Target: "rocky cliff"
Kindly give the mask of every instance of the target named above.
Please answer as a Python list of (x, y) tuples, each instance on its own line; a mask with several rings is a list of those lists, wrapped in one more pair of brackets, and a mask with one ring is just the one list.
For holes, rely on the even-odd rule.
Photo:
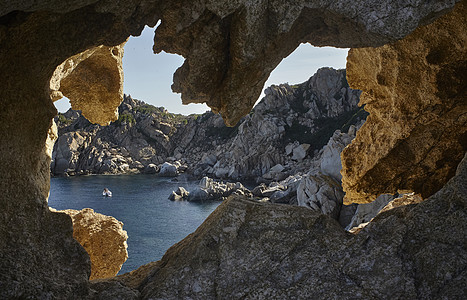
[(465, 74), (467, 70), (467, 34), (467, 5), (464, 0), (449, 14), (429, 25), (421, 27), (403, 40), (377, 48), (354, 49), (350, 51), (347, 64), (348, 78), (352, 86), (364, 90), (361, 102), (370, 113), (370, 117), (352, 144), (343, 154), (343, 163), (344, 187), (347, 193), (346, 197), (352, 202), (370, 202), (381, 192), (394, 193), (398, 190), (410, 190), (421, 194), (425, 198), (440, 189), (447, 179), (454, 175), (455, 169), (467, 149), (467, 82)]
[[(349, 88), (345, 76), (345, 70), (336, 70), (329, 68), (322, 68), (306, 82), (292, 86), (285, 84), (267, 88), (265, 96), (252, 111), (233, 128), (226, 127), (219, 116), (210, 112), (200, 115), (183, 116), (169, 113), (163, 108), (157, 108), (126, 96), (119, 108), (119, 119), (108, 126), (95, 125), (84, 119), (80, 112), (71, 110), (55, 119), (59, 129), (59, 137), (53, 152), (51, 168), (52, 173), (58, 175), (156, 172), (163, 162), (177, 160), (196, 176), (206, 175), (219, 178), (248, 179), (281, 180), (298, 172), (307, 172), (311, 165), (314, 157), (328, 141), (336, 130), (347, 130), (354, 124), (360, 123), (367, 116), (362, 108), (357, 107), (360, 92)], [(324, 163), (333, 164), (329, 159)]]

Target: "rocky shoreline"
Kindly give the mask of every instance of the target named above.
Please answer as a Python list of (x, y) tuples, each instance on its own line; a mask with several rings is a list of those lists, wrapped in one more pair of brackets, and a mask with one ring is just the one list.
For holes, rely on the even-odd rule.
[(96, 174), (128, 174), (145, 173), (172, 176), (182, 173), (187, 173), (198, 178), (207, 177), (239, 181), (254, 180), (267, 183), (282, 180), (291, 175), (308, 172), (315, 160), (336, 130), (347, 132), (352, 125), (361, 124), (366, 117), (366, 112), (358, 106), (360, 91), (350, 89), (345, 78), (345, 70), (335, 70), (331, 68), (322, 68), (306, 82), (292, 86), (286, 84), (268, 87), (265, 96), (249, 115), (245, 117), (234, 127), (226, 127), (220, 115), (209, 112), (199, 115), (184, 116), (170, 113), (161, 107), (155, 107), (126, 95), (119, 109), (119, 119), (107, 126), (92, 124), (77, 111), (69, 111), (54, 118), (60, 132), (52, 155), (51, 172), (52, 176), (66, 176)]
[[(120, 118), (106, 127), (89, 123), (79, 112), (71, 110), (55, 119), (59, 129), (59, 137), (52, 156), (51, 173), (57, 176), (66, 176), (92, 174), (154, 174), (158, 176), (175, 177), (182, 174), (201, 179), (198, 188), (189, 192), (182, 187), (168, 196), (170, 200), (205, 201), (226, 199), (229, 195), (240, 195), (263, 202), (303, 206), (334, 218), (344, 227), (361, 225), (367, 219), (356, 216), (357, 205), (344, 206), (340, 171), (342, 167), (340, 153), (355, 137), (357, 130), (365, 122), (366, 112), (358, 106), (360, 91), (350, 89), (345, 79), (345, 70), (322, 68), (306, 82), (291, 86), (287, 84), (269, 87), (260, 103), (234, 127), (226, 127), (220, 116), (209, 112), (199, 115), (184, 116), (169, 113), (162, 107), (157, 108), (126, 95), (119, 109)], [(257, 186), (249, 190), (239, 182), (255, 182)], [(382, 207), (375, 207), (370, 213), (373, 217)], [(384, 196), (385, 204), (395, 197)]]

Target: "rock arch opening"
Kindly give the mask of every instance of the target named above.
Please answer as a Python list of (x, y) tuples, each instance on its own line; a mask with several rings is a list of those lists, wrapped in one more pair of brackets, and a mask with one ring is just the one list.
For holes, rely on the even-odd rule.
[[(191, 253), (202, 253), (198, 261), (216, 262), (212, 266), (222, 266), (222, 248), (215, 247), (220, 240), (234, 247), (224, 254), (244, 254), (238, 249), (247, 249), (250, 242), (232, 244), (233, 239), (216, 239), (211, 237), (253, 237), (255, 231), (242, 226), (246, 224), (262, 226), (252, 215), (241, 213), (255, 211), (245, 202), (230, 202), (206, 223), (236, 219), (242, 233), (227, 224), (219, 233), (203, 226), (191, 239), (204, 238), (184, 249), (185, 242), (174, 247), (163, 263), (156, 266), (149, 277), (159, 279), (138, 287), (128, 279), (126, 288), (115, 280), (88, 288), (89, 263), (81, 247), (72, 239), (69, 217), (47, 211), (50, 155), (45, 145), (51, 121), (56, 112), (51, 102), (50, 80), (57, 66), (66, 59), (102, 45), (117, 47), (131, 34), (138, 34), (145, 24), (154, 25), (160, 17), (163, 26), (156, 38), (160, 41), (156, 50), (180, 53), (188, 59), (175, 76), (176, 89), (183, 92), (185, 101), (204, 98), (232, 124), (248, 112), (256, 100), (266, 76), (284, 56), (292, 51), (299, 43), (309, 39), (324, 40), (326, 44), (345, 46), (347, 42), (341, 34), (351, 29), (352, 46), (379, 46), (402, 38), (420, 26), (411, 37), (379, 49), (363, 49), (354, 53), (354, 74), (349, 76), (352, 85), (369, 84), (367, 103), (372, 104), (374, 120), (393, 117), (386, 112), (392, 108), (403, 109), (397, 119), (409, 120), (418, 115), (404, 110), (404, 103), (386, 102), (385, 93), (402, 97), (396, 85), (417, 87), (409, 96), (425, 100), (413, 110), (428, 112), (416, 118), (420, 123), (398, 123), (403, 136), (392, 136), (396, 151), (388, 151), (375, 159), (375, 147), (384, 137), (366, 146), (360, 142), (347, 149), (344, 177), (352, 198), (364, 202), (383, 190), (414, 186), (431, 195), (454, 174), (455, 167), (465, 152), (465, 83), (460, 76), (465, 65), (465, 1), (405, 2), (387, 0), (387, 5), (375, 7), (369, 0), (353, 4), (333, 1), (322, 7), (312, 7), (319, 4), (300, 2), (293, 6), (267, 1), (250, 6), (250, 2), (197, 2), (195, 6), (185, 0), (156, 4), (152, 1), (121, 2), (85, 1), (56, 5), (55, 1), (40, 2), (12, 1), (0, 5), (0, 40), (1, 98), (6, 108), (0, 111), (0, 137), (2, 208), (0, 235), (1, 269), (2, 297), (24, 297), (87, 298), (103, 293), (124, 294), (134, 298), (179, 295), (207, 297), (220, 294), (252, 297), (272, 291), (261, 288), (268, 282), (278, 298), (302, 291), (309, 294), (320, 292), (325, 299), (337, 295), (330, 290), (312, 291), (298, 281), (284, 287), (260, 276), (260, 268), (246, 275), (240, 272), (234, 281), (229, 268), (217, 268), (216, 278), (204, 277), (203, 266), (189, 261)], [(332, 278), (355, 278), (351, 296), (357, 293), (380, 298), (395, 290), (415, 297), (462, 296), (465, 265), (460, 263), (465, 255), (465, 231), (437, 226), (439, 235), (433, 241), (432, 220), (441, 225), (448, 219), (456, 224), (465, 224), (465, 193), (461, 186), (465, 179), (460, 167), (461, 189), (451, 186), (420, 207), (397, 210), (397, 216), (386, 219), (407, 234), (390, 240), (402, 242), (395, 248), (407, 250), (406, 260), (380, 261), (372, 271), (341, 256), (343, 273), (320, 275), (316, 270), (309, 270), (313, 280)], [(382, 221), (360, 239), (355, 240), (344, 249), (333, 249), (335, 254), (358, 252), (365, 245), (385, 250), (388, 241), (379, 237), (377, 231), (387, 232)], [(422, 66), (416, 76), (394, 77), (395, 70), (386, 66), (391, 57), (407, 58), (422, 53), (415, 58)], [(339, 241), (348, 242), (327, 218), (318, 217), (312, 220), (298, 218), (302, 226), (308, 224), (315, 241), (326, 241), (315, 230), (324, 228)], [(115, 117), (116, 104), (97, 103), (93, 101), (81, 103), (92, 119), (105, 123)], [(418, 162), (413, 170), (406, 167), (396, 176), (382, 172), (401, 162), (406, 152)], [(309, 32), (295, 20), (308, 20), (310, 16), (322, 21), (315, 31)], [(382, 270), (389, 265), (401, 267), (394, 270), (395, 278), (402, 278), (400, 284), (384, 278)], [(435, 55), (418, 50), (429, 49), (427, 39), (439, 46), (436, 50), (452, 49), (443, 55)], [(272, 267), (277, 260), (288, 262), (289, 257), (266, 252)], [(386, 127), (376, 127), (371, 133), (367, 124), (368, 137), (378, 136)], [(399, 275), (414, 266), (417, 270), (417, 277)], [(378, 281), (369, 288), (362, 287), (375, 273)], [(426, 86), (421, 75), (425, 72), (435, 86)], [(194, 245), (206, 245), (217, 251), (203, 251)], [(279, 225), (271, 233), (289, 232)], [(400, 63), (401, 74), (413, 74)], [(180, 273), (194, 280), (180, 282)], [(417, 97), (416, 92), (437, 96), (433, 97)], [(361, 160), (353, 159), (352, 153), (362, 153)], [(454, 85), (446, 81), (446, 74), (452, 75)], [(302, 36), (289, 32), (295, 23), (297, 31)], [(417, 242), (421, 231), (423, 239), (434, 243)], [(437, 257), (424, 263), (419, 257)], [(427, 214), (431, 222), (418, 222)], [(177, 268), (178, 261), (191, 269)], [(435, 271), (423, 266), (442, 266)], [(375, 69), (358, 69), (370, 65), (379, 67)], [(244, 97), (252, 100), (245, 103), (237, 100)], [(262, 278), (257, 284), (247, 279)], [(425, 256), (419, 249), (431, 250)], [(359, 168), (358, 164), (375, 168)], [(408, 140), (405, 131), (411, 129)]]

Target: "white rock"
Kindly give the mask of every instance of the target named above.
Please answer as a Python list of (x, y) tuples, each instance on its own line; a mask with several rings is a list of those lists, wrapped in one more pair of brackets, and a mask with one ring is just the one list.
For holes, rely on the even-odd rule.
[(323, 147), (322, 152), (320, 159), (320, 169), (323, 174), (328, 175), (339, 181), (342, 179), (342, 175), (340, 173), (342, 166), (340, 155), (342, 151), (352, 140), (355, 136), (345, 133), (341, 133), (340, 130), (336, 130), (330, 139), (327, 144)]
[(376, 198), (373, 202), (365, 204), (359, 204), (355, 213), (350, 223), (346, 228), (346, 230), (349, 230), (360, 225), (360, 224), (369, 222), (376, 216), (381, 209), (385, 207), (388, 203), (394, 199), (394, 196), (389, 194), (383, 194)]
[(299, 146), (294, 148), (293, 150), (293, 154), (292, 159), (294, 160), (301, 161), (306, 157), (308, 150), (310, 147), (310, 145), (308, 144), (300, 144)]
[(339, 211), (342, 204), (344, 194), (340, 185), (335, 179), (317, 172), (303, 176), (297, 190), (297, 197), (298, 205), (307, 207), (313, 210), (330, 216), (337, 219), (339, 215)]
[(277, 172), (281, 172), (285, 169), (284, 168), (281, 164), (277, 164), (271, 168), (270, 169), (269, 171), (272, 172), (279, 173)]

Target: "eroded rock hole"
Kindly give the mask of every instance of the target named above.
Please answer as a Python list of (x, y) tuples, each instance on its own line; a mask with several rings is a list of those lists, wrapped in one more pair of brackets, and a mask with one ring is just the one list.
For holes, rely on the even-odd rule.
[[(346, 49), (327, 48), (319, 49), (307, 44), (302, 45), (277, 67), (266, 84), (265, 96), (260, 98), (250, 114), (233, 127), (225, 126), (221, 117), (211, 112), (186, 114), (187, 108), (171, 105), (181, 113), (174, 113), (161, 106), (174, 96), (148, 83), (158, 81), (168, 83), (160, 74), (164, 68), (170, 75), (181, 59), (163, 54), (161, 58), (140, 47), (152, 45), (152, 29), (148, 28), (137, 38), (130, 38), (126, 45), (123, 60), (126, 82), (123, 87), (135, 96), (126, 95), (118, 108), (119, 118), (107, 126), (92, 124), (78, 111), (62, 111), (55, 119), (59, 132), (51, 166), (52, 182), (50, 205), (58, 209), (73, 208), (78, 209), (93, 208), (95, 212), (88, 210), (69, 212), (79, 227), (85, 218), (97, 220), (104, 218), (95, 213), (110, 215), (123, 222), (129, 234), (129, 259), (123, 266), (122, 272), (127, 272), (141, 265), (161, 258), (166, 249), (195, 229), (220, 202), (231, 194), (239, 194), (264, 202), (304, 206), (333, 217), (344, 227), (354, 227), (363, 222), (367, 222), (394, 197), (386, 197), (360, 216), (355, 215), (356, 206), (342, 207), (342, 199), (344, 194), (340, 185), (340, 151), (354, 138), (357, 128), (363, 124), (367, 114), (358, 104), (360, 91), (349, 89), (345, 70), (337, 68), (345, 66)], [(104, 187), (112, 191), (112, 198), (101, 197)], [(123, 242), (125, 234), (120, 231), (111, 239)], [(92, 241), (83, 238), (85, 247), (100, 241), (97, 237)], [(120, 175), (115, 177), (104, 176), (79, 177), (92, 174), (109, 174)], [(118, 228), (118, 221), (104, 221), (109, 227)], [(189, 201), (168, 204), (168, 199)], [(151, 76), (151, 70), (157, 65), (159, 72)], [(145, 97), (149, 103), (134, 98)], [(119, 252), (124, 252), (124, 246), (120, 246)], [(101, 227), (102, 232), (110, 231)], [(118, 54), (114, 48), (112, 54)]]

